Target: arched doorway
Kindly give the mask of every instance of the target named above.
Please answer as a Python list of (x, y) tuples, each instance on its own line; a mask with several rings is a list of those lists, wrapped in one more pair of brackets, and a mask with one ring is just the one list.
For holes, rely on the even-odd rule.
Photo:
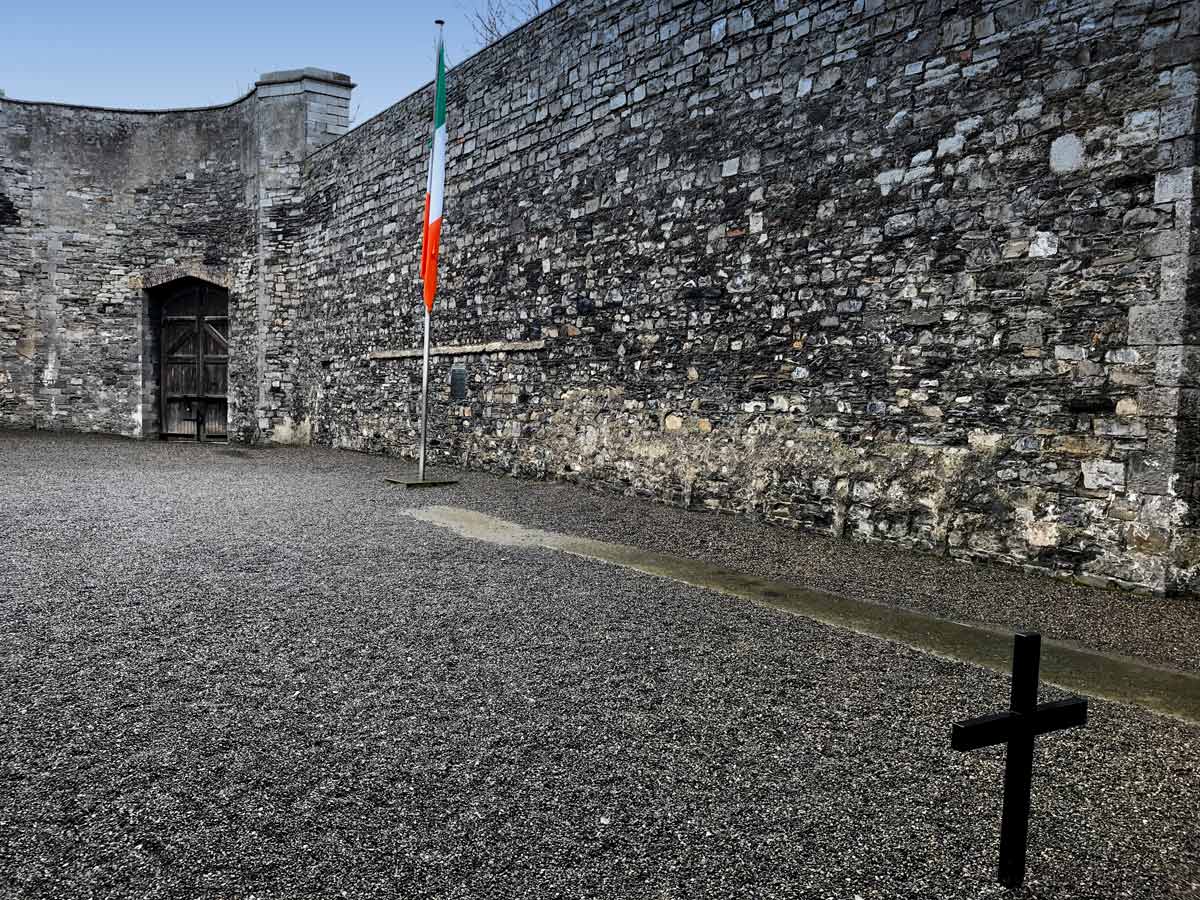
[(160, 287), (159, 345), (161, 365), (160, 388), (160, 434), (164, 440), (223, 441), (228, 440), (228, 390), (229, 334), (228, 295), (223, 288), (190, 278)]

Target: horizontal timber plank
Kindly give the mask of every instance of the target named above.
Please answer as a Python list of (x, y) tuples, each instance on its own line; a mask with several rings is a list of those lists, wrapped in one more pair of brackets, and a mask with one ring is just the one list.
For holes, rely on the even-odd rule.
[[(546, 343), (544, 339), (521, 341), (495, 341), (484, 343), (461, 345), (446, 345), (431, 347), (430, 352), (431, 356), (453, 356), (540, 350), (545, 348)], [(379, 360), (418, 358), (422, 357), (422, 347), (399, 350), (385, 350), (373, 351), (368, 354), (370, 359)]]

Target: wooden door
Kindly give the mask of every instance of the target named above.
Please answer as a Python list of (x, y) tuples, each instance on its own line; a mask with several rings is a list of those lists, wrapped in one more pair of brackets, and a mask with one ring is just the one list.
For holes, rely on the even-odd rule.
[(197, 282), (187, 282), (172, 290), (164, 300), (161, 312), (161, 362), (162, 436), (167, 439), (203, 441), (226, 441), (228, 436), (228, 342), (229, 338), (228, 295), (223, 289)]

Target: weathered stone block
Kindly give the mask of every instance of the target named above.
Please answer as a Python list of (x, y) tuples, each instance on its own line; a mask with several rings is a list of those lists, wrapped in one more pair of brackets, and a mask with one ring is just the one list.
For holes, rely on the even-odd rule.
[(1093, 490), (1125, 490), (1125, 463), (1109, 460), (1085, 460), (1081, 465), (1082, 479), (1084, 487)]
[(1181, 303), (1170, 304), (1145, 304), (1132, 307), (1129, 312), (1127, 342), (1133, 348), (1143, 345), (1176, 344), (1180, 343), (1180, 333), (1186, 311)]

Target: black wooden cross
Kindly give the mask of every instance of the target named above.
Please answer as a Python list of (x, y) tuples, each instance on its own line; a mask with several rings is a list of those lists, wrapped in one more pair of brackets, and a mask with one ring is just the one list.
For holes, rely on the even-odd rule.
[(1007, 887), (1016, 888), (1022, 885), (1025, 873), (1034, 745), (1036, 735), (1085, 725), (1087, 720), (1087, 699), (1075, 698), (1039, 705), (1037, 701), (1039, 679), (1040, 633), (1019, 633), (1015, 636), (1010, 710), (954, 723), (952, 730), (952, 749), (966, 751), (1007, 742), (998, 880)]

